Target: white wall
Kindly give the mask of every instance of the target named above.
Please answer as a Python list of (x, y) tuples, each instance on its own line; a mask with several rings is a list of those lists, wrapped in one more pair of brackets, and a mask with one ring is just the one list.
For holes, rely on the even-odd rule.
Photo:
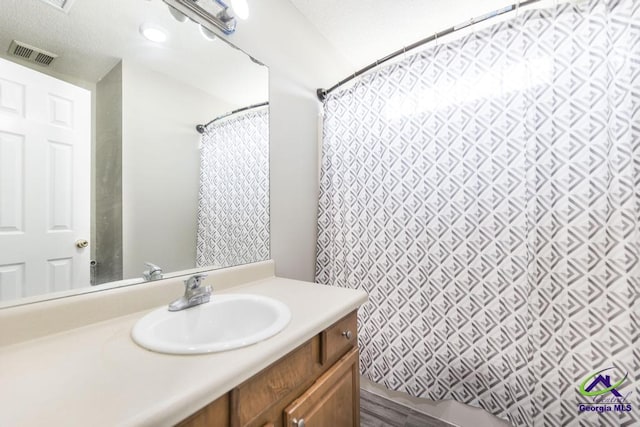
[(271, 256), (276, 262), (276, 275), (310, 281), (314, 279), (315, 262), (316, 222), (318, 195), (318, 154), (317, 119), (322, 107), (314, 94), (318, 87), (332, 84), (349, 72), (348, 64), (287, 0), (271, 0), (267, 1), (249, 1), (251, 15), (247, 21), (239, 21), (237, 32), (228, 38), (230, 42), (267, 65), (270, 70), (270, 206), (271, 232)]
[(331, 42), (335, 49), (347, 58), (355, 70), (364, 67), (389, 54), (435, 33), (478, 17), (497, 9), (513, 4), (515, 0), (431, 0), (427, 1), (411, 0), (378, 1), (346, 0), (292, 0), (306, 16), (312, 16), (319, 31)]
[(123, 133), (122, 164), (123, 194), (123, 261), (124, 278), (139, 277), (144, 269), (144, 262), (149, 261), (158, 264), (166, 272), (177, 271), (195, 267), (199, 176), (199, 135), (194, 128), (197, 123), (206, 123), (212, 118), (233, 108), (228, 104), (204, 92), (134, 63), (123, 61)]

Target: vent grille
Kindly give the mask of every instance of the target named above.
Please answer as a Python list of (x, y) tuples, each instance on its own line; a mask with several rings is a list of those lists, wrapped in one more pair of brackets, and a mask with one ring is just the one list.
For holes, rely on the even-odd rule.
[(38, 53), (34, 61), (37, 63), (47, 66), (51, 64), (51, 62), (55, 59), (53, 56), (46, 54), (42, 53)]
[(14, 55), (28, 59), (30, 58), (34, 51), (33, 50), (26, 47), (25, 46), (17, 45), (13, 51), (13, 55)]
[(54, 54), (19, 41), (13, 40), (10, 45), (8, 51), (9, 54), (43, 66), (49, 66), (59, 55)]

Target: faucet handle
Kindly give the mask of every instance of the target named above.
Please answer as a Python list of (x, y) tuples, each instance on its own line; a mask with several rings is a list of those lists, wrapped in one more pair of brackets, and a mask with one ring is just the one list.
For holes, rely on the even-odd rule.
[(144, 262), (144, 265), (150, 268), (150, 270), (161, 270), (161, 268), (155, 264), (150, 262)]
[(186, 280), (184, 281), (185, 285), (188, 290), (192, 290), (196, 289), (200, 287), (202, 282), (207, 276), (206, 274), (197, 274), (195, 275), (190, 277)]
[(201, 286), (203, 279), (208, 276), (205, 274), (197, 274), (190, 277), (186, 280), (184, 280), (185, 288), (185, 294), (181, 297), (169, 305), (169, 311), (178, 311), (198, 305), (209, 302), (213, 291), (212, 286), (207, 286), (203, 287)]
[(162, 279), (162, 268), (157, 265), (150, 262), (145, 262), (144, 265), (148, 267), (148, 270), (143, 271), (143, 278), (146, 280), (153, 280)]

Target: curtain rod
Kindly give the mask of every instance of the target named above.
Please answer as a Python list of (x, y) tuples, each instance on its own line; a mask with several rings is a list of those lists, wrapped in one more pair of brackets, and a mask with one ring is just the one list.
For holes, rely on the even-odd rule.
[(208, 126), (217, 121), (238, 113), (252, 109), (270, 105), (269, 102), (264, 102), (262, 103), (254, 104), (246, 107), (240, 108), (224, 114), (215, 118), (204, 125), (200, 124), (196, 125), (196, 129), (199, 133), (203, 134)]
[(360, 76), (374, 68), (411, 50), (417, 48), (430, 42), (465, 28), (511, 11), (517, 10), (518, 8), (542, 1), (543, 0), (525, 0), (488, 13), (460, 24), (441, 31), (396, 51), (355, 72), (328, 89), (317, 89), (317, 95), (320, 101), (324, 101), (328, 94), (348, 82)]

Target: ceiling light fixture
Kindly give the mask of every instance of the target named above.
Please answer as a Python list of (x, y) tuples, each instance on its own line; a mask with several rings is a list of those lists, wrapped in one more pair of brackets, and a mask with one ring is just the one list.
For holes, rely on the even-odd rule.
[(234, 12), (237, 17), (244, 20), (248, 19), (249, 15), (249, 8), (247, 0), (231, 0), (231, 5)]
[(236, 18), (231, 14), (231, 10), (227, 4), (222, 0), (162, 0), (168, 5), (174, 7), (189, 18), (198, 22), (202, 22), (203, 20), (221, 30), (226, 36), (234, 33), (236, 29)]
[(146, 23), (140, 26), (140, 34), (148, 40), (154, 42), (159, 43), (163, 43), (167, 40), (168, 36), (165, 30), (155, 25)]

